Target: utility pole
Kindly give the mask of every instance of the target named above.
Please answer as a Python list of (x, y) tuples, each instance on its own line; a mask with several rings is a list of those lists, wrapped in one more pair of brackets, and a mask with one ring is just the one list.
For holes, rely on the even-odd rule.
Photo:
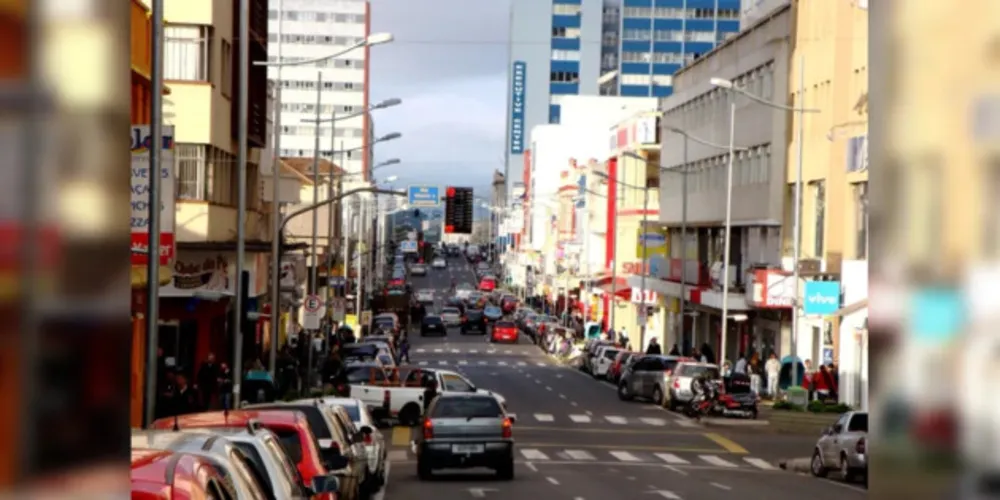
[[(159, 297), (160, 223), (161, 197), (160, 175), (149, 176), (147, 291), (146, 312), (147, 354), (145, 373), (145, 423), (148, 428), (155, 416), (155, 405), (157, 389)], [(163, 122), (162, 102), (163, 96), (163, 58), (164, 0), (151, 0), (151, 50), (151, 90), (149, 172), (158, 173), (162, 170), (161, 154), (162, 148)]]

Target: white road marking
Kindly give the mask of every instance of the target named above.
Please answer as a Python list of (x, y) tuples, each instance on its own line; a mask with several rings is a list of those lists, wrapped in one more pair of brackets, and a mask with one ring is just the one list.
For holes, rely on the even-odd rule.
[(676, 423), (679, 427), (694, 428), (699, 427), (699, 425), (695, 422), (685, 418), (686, 419), (678, 419)]
[(425, 353), (427, 352), (426, 349), (422, 348), (420, 348), (415, 350), (416, 353)]
[(466, 365), (469, 363), (465, 360), (461, 360), (457, 362), (459, 363), (457, 364), (462, 365)]
[(713, 455), (699, 455), (699, 458), (708, 463), (716, 466), (730, 468), (736, 468), (737, 465), (727, 461), (717, 456)]
[[(539, 367), (546, 367), (547, 365), (546, 363), (542, 362), (538, 362), (535, 364)], [(557, 378), (561, 378), (561, 375), (557, 375)]]
[(427, 366), (428, 364), (428, 362), (426, 361), (419, 361), (418, 364), (420, 366)]
[(452, 349), (451, 352), (453, 354), (458, 354), (461, 352), (457, 349)]
[(664, 419), (656, 418), (648, 418), (644, 417), (639, 420), (649, 425), (658, 426), (662, 426), (666, 425), (666, 421)]
[(623, 425), (627, 424), (627, 419), (623, 417), (619, 416), (605, 416), (605, 419), (609, 422), (613, 424), (619, 425)]
[(748, 463), (758, 468), (766, 470), (775, 470), (777, 469), (774, 465), (767, 461), (759, 458), (751, 457), (744, 457), (743, 460)]
[(479, 361), (479, 365), (485, 365), (488, 363), (485, 361)]
[(470, 349), (468, 352), (471, 354), (476, 354), (479, 352), (475, 349)]
[(527, 364), (527, 363), (522, 361), (517, 363), (518, 366), (526, 366)]
[(562, 378), (562, 375), (561, 374), (557, 374), (556, 377), (557, 378)]
[(559, 485), (560, 484), (559, 481), (552, 477), (548, 477), (546, 478), (551, 484), (555, 485)]
[(388, 452), (387, 457), (389, 461), (404, 461), (408, 458), (405, 450), (392, 450)]
[(554, 390), (552, 388), (547, 386), (546, 389), (546, 390), (550, 391)]
[(538, 470), (536, 466), (531, 462), (525, 462), (525, 466), (534, 472), (538, 472)]
[(512, 351), (510, 350), (504, 350), (504, 354), (512, 354)]
[(628, 452), (624, 451), (611, 451), (608, 453), (620, 461), (627, 462), (638, 462), (642, 460), (640, 458)]
[(562, 399), (566, 399), (566, 396), (562, 394), (561, 394), (558, 396)]
[(688, 473), (674, 466), (668, 466), (670, 465), (666, 466), (665, 467), (665, 468), (683, 476), (687, 476), (689, 474)]
[(576, 402), (571, 402), (570, 404), (573, 406), (578, 406)]
[(711, 485), (720, 489), (728, 491), (731, 490), (731, 487), (718, 483), (712, 482)]
[(497, 363), (499, 364), (497, 365), (502, 366), (507, 366), (507, 363), (505, 361), (501, 361)]
[(676, 455), (668, 453), (655, 453), (654, 455), (662, 460), (667, 463), (673, 465), (681, 465), (688, 464), (690, 462)]
[(579, 460), (583, 461), (588, 460), (595, 460), (595, 457), (590, 453), (584, 450), (575, 450), (571, 449), (569, 450), (565, 450), (566, 455), (575, 460)]
[(552, 415), (548, 414), (534, 414), (535, 419), (541, 422), (550, 422), (554, 421), (554, 417)]
[(448, 365), (448, 361), (442, 360), (438, 362), (439, 367), (440, 366), (444, 366)]
[(433, 352), (436, 353), (441, 353), (444, 351), (441, 349), (434, 349)]
[(660, 495), (663, 498), (670, 500), (682, 500), (681, 497), (671, 491), (663, 490), (652, 490), (647, 493), (652, 493)]
[(572, 421), (578, 423), (587, 423), (591, 422), (591, 417), (586, 415), (572, 414), (569, 416)]
[(535, 461), (540, 460), (544, 461), (549, 459), (547, 455), (539, 450), (535, 449), (521, 449), (520, 452), (526, 459)]

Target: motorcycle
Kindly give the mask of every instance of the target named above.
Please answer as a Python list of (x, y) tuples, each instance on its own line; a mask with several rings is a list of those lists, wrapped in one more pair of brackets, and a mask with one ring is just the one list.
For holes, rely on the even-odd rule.
[(758, 414), (758, 398), (751, 390), (749, 377), (742, 374), (735, 374), (724, 382), (713, 382), (706, 392), (695, 396), (685, 410), (685, 414), (691, 418), (699, 419), (706, 416), (721, 417), (735, 417), (756, 419)]

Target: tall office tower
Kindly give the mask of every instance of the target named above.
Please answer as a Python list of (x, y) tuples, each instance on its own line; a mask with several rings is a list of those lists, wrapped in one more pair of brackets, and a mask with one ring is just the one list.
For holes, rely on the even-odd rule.
[(620, 32), (621, 13), (620, 0), (604, 0), (602, 29), (601, 56), (599, 90), (599, 95), (617, 95), (617, 73), (619, 62)]
[[(307, 65), (282, 67), (281, 71), (280, 118), (281, 134), (279, 154), (283, 157), (313, 157), (317, 126), (305, 120), (316, 120), (317, 86), (318, 82), (321, 102), (318, 115), (323, 119), (357, 114), (367, 108), (369, 95), (368, 48), (360, 48), (335, 59)], [(281, 57), (286, 62), (317, 58), (343, 50), (368, 36), (370, 28), (370, 7), (367, 0), (282, 0)], [(332, 157), (332, 161), (354, 175), (348, 182), (361, 180), (363, 171), (367, 178), (370, 157), (364, 149), (370, 142), (371, 118), (363, 113), (353, 118), (336, 120), (334, 126), (330, 122), (319, 124), (320, 150), (325, 158), (333, 151), (350, 150)], [(276, 61), (278, 52), (278, 13), (275, 9), (277, 2), (271, 1), (269, 20), (269, 61)], [(271, 67), (268, 74), (270, 79), (276, 79), (278, 69)], [(316, 81), (319, 74), (323, 81)]]
[(510, 17), (508, 147), (506, 158), (505, 178), (511, 183), (511, 173), (521, 172), (530, 131), (536, 125), (560, 122), (560, 98), (566, 95), (597, 95), (601, 66), (603, 11), (605, 0), (512, 0)]
[(666, 97), (672, 94), (672, 76), (679, 68), (713, 49), (717, 44), (740, 29), (740, 0), (647, 0), (621, 0), (620, 44), (617, 73), (607, 73), (601, 81), (606, 83), (617, 78), (617, 94), (621, 96), (642, 97)]

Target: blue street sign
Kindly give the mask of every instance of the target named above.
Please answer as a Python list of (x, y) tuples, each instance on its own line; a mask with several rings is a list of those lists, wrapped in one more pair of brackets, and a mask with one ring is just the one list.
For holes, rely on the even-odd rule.
[(400, 243), (399, 247), (402, 252), (407, 253), (416, 253), (418, 250), (418, 242), (414, 240), (405, 240)]
[(526, 132), (525, 128), (526, 80), (526, 62), (522, 61), (514, 61), (512, 67), (510, 97), (511, 95), (510, 110), (510, 118), (509, 145), (511, 154), (523, 154), (524, 150), (525, 136)]
[(808, 315), (825, 315), (835, 313), (840, 307), (840, 283), (837, 281), (806, 281), (804, 291), (803, 312)]
[(408, 203), (411, 208), (425, 208), (436, 207), (440, 205), (440, 191), (438, 186), (418, 185), (413, 185), (408, 187)]

